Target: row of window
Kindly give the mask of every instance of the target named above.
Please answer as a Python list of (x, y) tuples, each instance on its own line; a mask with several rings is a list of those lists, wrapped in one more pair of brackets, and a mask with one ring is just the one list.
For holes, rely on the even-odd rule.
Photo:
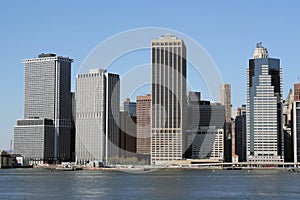
[(160, 46), (175, 45), (175, 46), (178, 45), (182, 45), (182, 43), (180, 42), (152, 42), (152, 46)]

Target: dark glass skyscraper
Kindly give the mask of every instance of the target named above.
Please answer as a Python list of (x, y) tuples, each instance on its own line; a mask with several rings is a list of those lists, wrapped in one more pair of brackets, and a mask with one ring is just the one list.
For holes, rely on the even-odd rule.
[(235, 135), (235, 152), (239, 157), (239, 162), (245, 162), (246, 160), (246, 105), (244, 105), (240, 108), (237, 108), (235, 112)]
[(225, 113), (225, 106), (218, 103), (212, 103), (209, 101), (202, 101), (200, 92), (189, 91), (188, 100), (187, 131), (186, 129), (187, 143), (189, 147), (185, 153), (186, 158), (203, 159), (208, 159), (218, 161), (222, 161), (224, 158), (224, 135)]
[(269, 58), (267, 49), (262, 46), (262, 43), (258, 43), (254, 53), (253, 59), (249, 59), (249, 66), (247, 74), (247, 150), (247, 160), (250, 161), (273, 162), (283, 161), (283, 143), (282, 116), (282, 73), (279, 59)]
[(74, 126), (72, 120), (72, 105), (71, 82), (71, 64), (74, 60), (67, 57), (57, 56), (54, 54), (40, 54), (38, 58), (26, 59), (22, 61), (25, 66), (25, 84), (24, 88), (25, 92), (24, 119), (17, 121), (17, 124), (14, 128), (14, 152), (24, 155), (26, 159), (35, 163), (51, 162), (51, 160), (69, 161), (74, 159)]

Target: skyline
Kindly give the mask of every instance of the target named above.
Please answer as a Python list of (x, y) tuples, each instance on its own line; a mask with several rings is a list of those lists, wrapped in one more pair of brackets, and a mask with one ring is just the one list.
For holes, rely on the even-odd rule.
[[(169, 6), (167, 2), (159, 2), (160, 7), (155, 7), (157, 3), (149, 2), (142, 3), (135, 2), (134, 8), (128, 4), (121, 1), (116, 8), (112, 3), (99, 3), (93, 6), (86, 4), (68, 4), (64, 2), (59, 2), (61, 12), (53, 14), (51, 9), (46, 10), (43, 5), (30, 4), (23, 2), (3, 2), (1, 8), (0, 20), (3, 27), (0, 52), (3, 57), (1, 72), (2, 76), (1, 92), (7, 98), (1, 98), (1, 132), (0, 149), (9, 149), (10, 140), (13, 136), (13, 128), (16, 119), (21, 119), (24, 111), (23, 103), (24, 95), (24, 69), (21, 59), (32, 58), (41, 53), (51, 52), (74, 59), (74, 65), (72, 69), (72, 88), (74, 92), (75, 77), (84, 59), (93, 48), (110, 36), (129, 29), (143, 27), (163, 27), (173, 29), (189, 35), (205, 48), (216, 64), (225, 82), (231, 84), (233, 108), (239, 107), (246, 102), (246, 77), (248, 61), (252, 56), (256, 43), (262, 41), (265, 47), (269, 50), (270, 56), (281, 60), (283, 71), (283, 100), (296, 81), (300, 73), (294, 72), (297, 65), (297, 52), (299, 52), (300, 42), (298, 38), (300, 31), (297, 10), (298, 2), (283, 6), (277, 2), (241, 3), (235, 2), (234, 6), (221, 2), (201, 3), (194, 1), (190, 4)], [(117, 61), (114, 65), (120, 65), (128, 67), (150, 62), (149, 52), (141, 52), (137, 54), (142, 56), (130, 55)], [(179, 16), (171, 12), (162, 12), (166, 7), (176, 10), (182, 9), (188, 11)], [(207, 99), (207, 94), (204, 93), (204, 88), (194, 88), (202, 93), (203, 99)], [(257, 8), (257, 4), (263, 8), (267, 6), (267, 10), (263, 11)], [(153, 9), (157, 9), (157, 15), (153, 16)], [(246, 11), (251, 11), (254, 15), (249, 15)], [(108, 20), (103, 20), (108, 16), (113, 16)], [(140, 57), (132, 60), (131, 57)], [(53, 1), (51, 6), (56, 5)]]

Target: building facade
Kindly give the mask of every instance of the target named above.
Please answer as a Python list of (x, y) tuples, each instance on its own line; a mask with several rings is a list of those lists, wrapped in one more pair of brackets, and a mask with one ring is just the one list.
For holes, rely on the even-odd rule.
[(227, 83), (225, 83), (220, 86), (220, 103), (225, 106), (225, 118), (226, 122), (231, 122), (232, 112), (231, 95), (231, 85)]
[(290, 88), (290, 90), (286, 98), (283, 102), (283, 123), (284, 143), (284, 161), (287, 162), (293, 162), (293, 133), (292, 129), (293, 119), (292, 113), (293, 111), (293, 107), (294, 97), (293, 92)]
[(117, 157), (119, 154), (119, 122), (120, 100), (120, 88), (119, 75), (108, 73), (107, 71), (100, 69), (91, 69), (88, 74), (78, 74), (76, 81), (76, 146), (75, 150), (76, 156), (76, 161), (79, 163), (87, 163), (93, 161), (103, 162), (103, 164), (109, 164), (110, 158)]
[(295, 85), (294, 83), (294, 101), (300, 101), (300, 83), (296, 83)]
[(300, 162), (300, 95), (300, 83), (298, 83), (294, 85), (294, 93), (293, 112), (293, 150), (293, 156), (294, 162)]
[(120, 103), (120, 111), (123, 112), (127, 112), (132, 116), (136, 116), (136, 102), (132, 102), (131, 103), (130, 98), (126, 98), (125, 101)]
[(5, 151), (1, 150), (0, 151), (0, 169), (5, 168), (11, 168), (16, 166), (17, 162), (17, 157), (18, 155), (11, 154)]
[(53, 120), (42, 118), (44, 119), (30, 119), (18, 120), (16, 125), (14, 129), (16, 145), (14, 151), (17, 152), (22, 152), (22, 155), (26, 158), (30, 158), (28, 161), (29, 164), (42, 164), (46, 161), (49, 162), (53, 161), (54, 157), (54, 152), (55, 144), (54, 146), (55, 137), (55, 133), (54, 135), (55, 129), (54, 122)]
[(218, 129), (215, 127), (200, 127), (197, 132), (197, 133), (194, 137), (192, 144), (192, 158), (195, 159), (207, 159), (214, 160), (223, 161), (224, 157), (223, 158), (224, 152), (224, 144), (223, 140), (224, 136), (224, 129)]
[(246, 105), (244, 105), (240, 108), (236, 108), (235, 113), (235, 136), (235, 151), (234, 153), (239, 156), (238, 157), (239, 162), (246, 162)]
[(171, 35), (165, 35), (157, 39), (152, 41), (151, 61), (152, 75), (152, 107), (151, 140), (151, 164), (166, 164), (176, 160), (182, 159), (183, 152), (185, 149), (183, 139), (183, 134), (185, 130), (186, 92), (186, 48), (183, 40), (179, 39), (175, 36)]
[[(71, 85), (71, 64), (73, 60), (67, 57), (56, 56), (55, 54), (40, 54), (38, 58), (26, 59), (22, 61), (25, 66), (24, 97), (25, 97), (24, 114), (24, 119), (18, 120), (14, 130), (14, 152), (22, 155), (28, 160), (34, 160), (40, 163), (49, 162), (70, 161), (74, 159), (74, 130), (72, 127), (72, 108)], [(42, 142), (53, 144), (53, 146), (41, 145)], [(37, 141), (35, 135), (39, 136)], [(37, 149), (39, 149), (39, 153), (36, 153)]]
[(150, 156), (151, 149), (150, 144), (151, 134), (151, 94), (147, 94), (145, 95), (136, 97), (137, 113), (137, 154), (148, 155)]
[(186, 131), (187, 139), (186, 138), (188, 148), (185, 154), (186, 158), (203, 159), (209, 159), (214, 160), (223, 161), (224, 157), (224, 135), (225, 113), (225, 106), (207, 101), (200, 100), (201, 96), (200, 92), (196, 92), (190, 91), (188, 97), (188, 120), (187, 127)]
[(224, 157), (226, 162), (231, 162), (232, 154), (232, 118), (232, 113), (231, 94), (231, 85), (227, 83), (225, 83), (220, 86), (220, 103), (225, 106), (225, 120), (226, 122), (224, 132), (225, 133), (224, 138)]
[(123, 112), (121, 111), (119, 116), (120, 122), (120, 156), (122, 157), (126, 157), (135, 156), (136, 150), (137, 150), (136, 146), (137, 142), (136, 135), (137, 128), (136, 123), (136, 116), (131, 116), (129, 112)]
[(262, 43), (258, 43), (254, 52), (254, 58), (249, 60), (249, 67), (247, 71), (247, 129), (246, 127), (247, 135), (247, 162), (283, 162), (284, 156), (284, 146), (282, 124), (282, 71), (279, 59), (269, 58), (267, 49), (262, 46)]

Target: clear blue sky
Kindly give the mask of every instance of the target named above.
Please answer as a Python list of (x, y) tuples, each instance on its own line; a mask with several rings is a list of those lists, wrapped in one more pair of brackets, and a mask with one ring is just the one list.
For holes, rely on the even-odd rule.
[[(300, 1), (294, 1), (212, 1), (142, 1), (138, 0), (118, 1), (0, 1), (0, 45), (1, 65), (0, 70), (1, 78), (0, 91), (1, 95), (0, 102), (0, 149), (9, 149), (9, 142), (13, 137), (13, 127), (17, 119), (23, 118), (24, 94), (23, 87), (24, 71), (21, 59), (35, 57), (42, 52), (54, 52), (60, 55), (72, 57), (75, 61), (73, 67), (73, 78), (88, 53), (99, 43), (112, 35), (129, 29), (141, 27), (160, 27), (172, 29), (182, 32), (193, 38), (206, 49), (218, 67), (224, 81), (232, 84), (232, 100), (235, 107), (246, 102), (246, 71), (248, 60), (252, 56), (256, 42), (263, 41), (264, 46), (268, 48), (271, 57), (280, 58), (283, 69), (284, 92), (285, 96), (289, 90), (298, 79), (300, 72), (299, 68), (300, 28)], [(145, 60), (149, 62), (149, 57), (141, 58), (141, 65)]]

